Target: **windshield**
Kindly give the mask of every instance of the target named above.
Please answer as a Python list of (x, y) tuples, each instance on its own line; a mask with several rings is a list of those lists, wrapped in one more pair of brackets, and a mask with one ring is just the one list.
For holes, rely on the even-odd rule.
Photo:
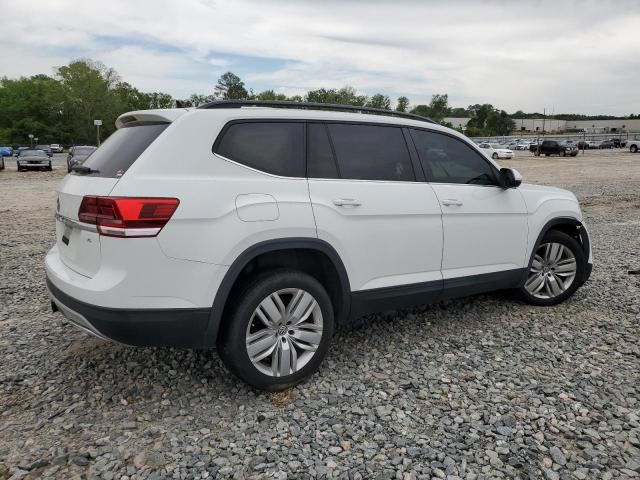
[(41, 150), (35, 150), (32, 149), (28, 150), (23, 150), (20, 152), (20, 156), (28, 156), (45, 157), (47, 156), (45, 152)]

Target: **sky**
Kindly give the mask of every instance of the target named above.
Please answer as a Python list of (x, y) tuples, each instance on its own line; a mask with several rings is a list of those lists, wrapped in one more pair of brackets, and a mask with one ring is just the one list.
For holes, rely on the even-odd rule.
[(322, 87), (335, 89), (349, 84), (362, 94), (384, 93), (392, 98), (407, 96), (413, 105), (428, 102), (434, 93), (447, 93), (452, 107), (486, 102), (510, 111), (627, 115), (640, 112), (640, 0), (524, 0), (432, 1), (405, 0), (387, 1), (365, 0), (101, 0), (0, 0), (0, 76), (17, 77), (43, 73), (53, 75), (56, 68), (78, 58), (91, 58), (117, 70), (122, 79), (144, 91), (162, 91), (183, 99), (193, 93), (211, 94), (219, 75), (231, 70), (256, 92), (269, 89), (291, 95)]

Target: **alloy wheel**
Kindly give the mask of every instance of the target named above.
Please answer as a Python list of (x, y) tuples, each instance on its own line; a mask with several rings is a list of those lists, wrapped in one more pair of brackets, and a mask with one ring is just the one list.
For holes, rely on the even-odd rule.
[(575, 280), (577, 269), (576, 259), (572, 251), (566, 246), (560, 243), (552, 242), (541, 244), (536, 251), (527, 280), (525, 284), (525, 288), (529, 293), (535, 297), (543, 299), (551, 299), (557, 297), (566, 291), (572, 284)]
[(245, 342), (248, 356), (253, 365), (263, 374), (276, 377), (281, 377), (293, 374), (303, 368), (315, 354), (321, 342), (323, 333), (323, 318), (321, 309), (316, 299), (305, 290), (292, 288), (275, 291), (262, 300), (253, 313), (246, 331)]

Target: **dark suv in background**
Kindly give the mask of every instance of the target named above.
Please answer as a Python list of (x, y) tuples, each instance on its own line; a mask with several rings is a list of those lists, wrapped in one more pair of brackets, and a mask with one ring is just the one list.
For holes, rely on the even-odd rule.
[(577, 156), (578, 150), (575, 145), (563, 144), (557, 141), (553, 140), (544, 140), (540, 145), (535, 144), (531, 145), (530, 149), (536, 156), (540, 156), (542, 153), (546, 156), (554, 155), (567, 156)]

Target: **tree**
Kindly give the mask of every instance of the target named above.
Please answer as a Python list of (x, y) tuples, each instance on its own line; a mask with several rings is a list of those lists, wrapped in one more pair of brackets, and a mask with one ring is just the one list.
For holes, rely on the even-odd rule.
[(470, 116), (469, 112), (465, 108), (459, 107), (455, 107), (457, 108), (452, 108), (449, 113), (449, 116), (455, 118), (465, 118)]
[(225, 99), (246, 99), (249, 95), (244, 83), (238, 76), (231, 72), (226, 72), (220, 77), (214, 90), (216, 98)]
[(430, 118), (435, 121), (440, 123), (449, 113), (448, 98), (448, 94), (434, 94), (429, 105), (418, 105), (411, 110), (412, 113)]
[(469, 121), (468, 126), (473, 127), (480, 129), (484, 129), (486, 125), (486, 121), (490, 113), (494, 111), (494, 107), (490, 104), (475, 104), (468, 107), (469, 112), (471, 117)]
[(86, 59), (72, 61), (69, 65), (58, 68), (57, 75), (64, 90), (63, 115), (63, 122), (70, 128), (70, 141), (74, 143), (87, 143), (95, 141), (95, 128), (93, 121), (97, 119), (102, 120), (102, 129), (103, 135), (109, 135), (115, 128), (115, 120), (122, 111), (115, 90), (120, 81), (118, 74), (112, 69), (99, 62)]
[(253, 96), (256, 100), (263, 100), (280, 101), (287, 100), (287, 96), (285, 94), (277, 93), (273, 90), (267, 90), (257, 94)]
[(489, 135), (508, 135), (515, 129), (515, 122), (509, 116), (506, 111), (495, 109), (489, 113), (486, 122), (486, 130)]
[(307, 92), (306, 101), (310, 102), (336, 104), (360, 106), (364, 106), (367, 101), (367, 97), (362, 95), (358, 95), (355, 89), (349, 86), (346, 86), (338, 90), (334, 89), (327, 90), (323, 88)]
[(391, 110), (390, 106), (391, 102), (389, 97), (379, 93), (372, 96), (366, 104), (367, 107), (382, 109)]
[(194, 93), (189, 97), (189, 101), (194, 108), (212, 101), (216, 99), (213, 95), (209, 95), (199, 94)]
[(397, 103), (395, 109), (395, 111), (402, 112), (406, 112), (408, 108), (409, 104), (409, 100), (406, 96), (402, 96), (397, 99)]

